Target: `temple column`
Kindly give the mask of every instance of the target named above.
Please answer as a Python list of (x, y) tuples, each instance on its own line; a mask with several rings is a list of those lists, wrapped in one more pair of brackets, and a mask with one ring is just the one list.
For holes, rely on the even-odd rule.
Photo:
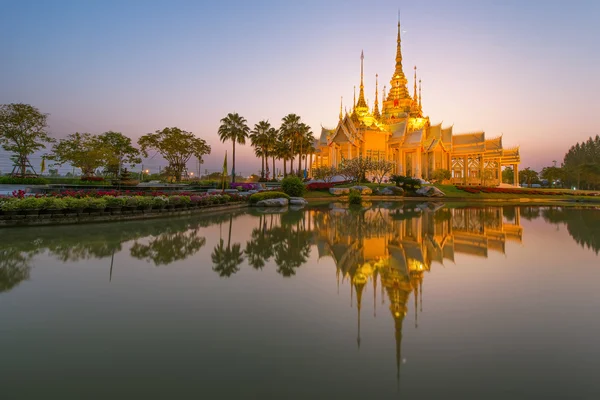
[(485, 164), (483, 156), (479, 156), (480, 166), (479, 170), (480, 174), (480, 184), (483, 184), (484, 182), (489, 186), (489, 182), (485, 182), (484, 176), (485, 172)]
[(519, 185), (520, 187), (519, 183), (518, 168), (518, 164), (514, 164), (513, 166), (514, 180), (514, 185), (518, 187)]
[(468, 167), (468, 156), (464, 156), (463, 159), (463, 184), (467, 185)]
[(497, 174), (498, 184), (499, 186), (502, 182), (502, 177), (501, 162), (499, 161), (497, 161)]
[(422, 154), (419, 148), (416, 152), (416, 169), (415, 178), (421, 178), (422, 174)]

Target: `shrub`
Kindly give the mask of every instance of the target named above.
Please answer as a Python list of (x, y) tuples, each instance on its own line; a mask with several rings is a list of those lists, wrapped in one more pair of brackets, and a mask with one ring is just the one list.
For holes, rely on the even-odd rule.
[[(123, 197), (105, 196), (101, 198), (105, 201), (105, 205), (108, 207), (121, 207), (125, 206), (126, 202), (124, 198)], [(89, 200), (91, 200), (94, 198), (88, 198), (88, 207), (89, 205)]]
[(152, 197), (148, 196), (134, 196), (137, 202), (137, 204), (139, 207), (143, 207), (145, 208), (150, 207), (153, 205), (153, 201)]
[(451, 173), (449, 170), (445, 169), (439, 169), (434, 171), (431, 175), (431, 179), (435, 182), (444, 182), (442, 181), (447, 180), (451, 179)]
[(5, 211), (12, 211), (17, 210), (20, 208), (18, 206), (19, 200), (15, 198), (3, 198), (1, 203), (0, 204), (0, 210)]
[(349, 197), (349, 203), (352, 204), (356, 204), (360, 205), (362, 201), (362, 197), (360, 191), (356, 190), (350, 190)]
[(64, 199), (53, 197), (45, 197), (41, 198), (43, 200), (42, 205), (42, 209), (56, 209), (60, 210), (68, 208), (67, 207), (67, 203)]
[(6, 176), (4, 177), (0, 177), (0, 184), (9, 184), (28, 185), (41, 184), (39, 185), (47, 184), (50, 182), (49, 181), (43, 178), (25, 178)]
[(299, 177), (290, 175), (284, 178), (281, 182), (281, 187), (284, 193), (290, 196), (295, 197), (299, 197), (303, 196), (306, 189), (305, 185)]
[(313, 190), (327, 190), (333, 187), (334, 187), (334, 183), (330, 182), (311, 182), (306, 185), (306, 189), (310, 191)]
[(87, 207), (87, 200), (86, 198), (64, 197), (63, 200), (66, 204), (66, 208), (71, 209), (82, 209)]
[(152, 206), (155, 208), (163, 208), (169, 203), (169, 199), (167, 197), (163, 196), (156, 196), (151, 198), (152, 202)]
[(21, 199), (18, 200), (17, 207), (22, 210), (32, 210), (41, 209), (44, 203), (44, 199), (42, 198), (28, 197)]
[(100, 209), (105, 209), (107, 206), (107, 200), (108, 198), (115, 199), (114, 197), (103, 197), (101, 198), (86, 198), (87, 204), (87, 208), (95, 209), (102, 210)]
[(249, 199), (251, 204), (255, 204), (259, 201), (264, 200), (278, 198), (285, 198), (289, 200), (290, 196), (287, 194), (282, 192), (272, 191), (264, 191), (266, 192), (262, 192), (256, 193), (251, 195)]
[(402, 186), (405, 190), (406, 191), (413, 191), (417, 189), (421, 186), (420, 180), (400, 175), (393, 175), (390, 177), (390, 181), (395, 183), (397, 187), (398, 186)]

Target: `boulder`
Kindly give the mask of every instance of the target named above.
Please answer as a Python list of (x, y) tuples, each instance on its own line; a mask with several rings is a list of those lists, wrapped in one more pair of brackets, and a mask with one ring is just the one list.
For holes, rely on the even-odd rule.
[(334, 187), (329, 189), (329, 192), (333, 195), (337, 196), (346, 195), (350, 193), (350, 188), (336, 188)]
[(291, 203), (289, 209), (292, 211), (298, 211), (303, 209), (304, 207), (304, 205), (293, 205)]
[(226, 189), (223, 191), (227, 194), (233, 194), (231, 193), (236, 194), (240, 192), (236, 189)]
[(273, 199), (267, 199), (256, 202), (256, 206), (261, 207), (284, 207), (288, 205), (288, 199), (284, 198), (277, 198)]
[(368, 195), (372, 194), (372, 190), (368, 187), (366, 186), (362, 186), (358, 185), (350, 188), (352, 190), (360, 191), (361, 195)]
[(309, 203), (303, 198), (301, 197), (290, 197), (289, 204), (292, 205), (298, 205), (303, 206)]
[(442, 191), (437, 188), (433, 186), (426, 186), (422, 187), (416, 191), (416, 194), (427, 197), (444, 197), (445, 195)]
[(385, 196), (389, 195), (394, 196), (401, 196), (404, 194), (404, 190), (402, 188), (394, 186), (388, 186), (390, 187), (386, 187), (379, 191), (379, 194)]
[(207, 192), (207, 193), (211, 194), (209, 193), (221, 193), (222, 191), (222, 189), (208, 189)]

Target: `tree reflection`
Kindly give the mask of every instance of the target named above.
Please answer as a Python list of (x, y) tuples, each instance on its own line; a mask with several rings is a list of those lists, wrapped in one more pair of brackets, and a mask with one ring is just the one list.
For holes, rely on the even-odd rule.
[(176, 261), (185, 259), (199, 251), (205, 245), (206, 241), (205, 237), (198, 237), (198, 228), (184, 232), (164, 233), (150, 240), (148, 244), (144, 244), (137, 242), (131, 247), (130, 253), (132, 257), (142, 260), (151, 261), (157, 266), (170, 264)]
[(557, 224), (562, 224), (566, 225), (569, 234), (581, 247), (591, 249), (597, 256), (600, 252), (600, 211), (596, 209), (561, 207), (549, 207), (542, 210), (542, 216), (546, 222)]
[(9, 248), (7, 249), (0, 249), (0, 293), (3, 292), (8, 291), (19, 285), (23, 281), (29, 278), (31, 269), (30, 262), (33, 254), (20, 251), (14, 248)]
[(244, 260), (244, 253), (241, 249), (241, 243), (235, 243), (231, 246), (231, 236), (233, 219), (230, 215), (229, 224), (229, 231), (227, 245), (225, 248), (224, 241), (221, 237), (219, 243), (213, 250), (211, 257), (213, 264), (213, 270), (218, 273), (220, 277), (229, 277), (239, 271), (239, 266)]

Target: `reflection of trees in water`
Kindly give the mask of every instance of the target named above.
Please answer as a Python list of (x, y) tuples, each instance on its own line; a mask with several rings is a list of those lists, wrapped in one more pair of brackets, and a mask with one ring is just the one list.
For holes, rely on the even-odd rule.
[(23, 281), (29, 279), (30, 269), (30, 261), (34, 254), (32, 253), (23, 252), (13, 248), (9, 248), (7, 249), (0, 249), (0, 292), (9, 291), (18, 285)]
[(525, 219), (530, 221), (538, 218), (541, 216), (540, 211), (540, 207), (531, 206), (527, 206), (525, 207), (521, 207), (520, 210), (520, 216)]
[(258, 227), (253, 229), (250, 240), (246, 244), (245, 254), (248, 258), (248, 262), (254, 269), (262, 269), (266, 263), (272, 258), (277, 266), (277, 272), (286, 277), (294, 276), (296, 269), (306, 262), (310, 254), (311, 232), (306, 229), (306, 215), (304, 210), (295, 211), (291, 210), (283, 214), (258, 215), (259, 221)]
[(244, 253), (241, 249), (241, 243), (235, 243), (231, 246), (231, 241), (232, 225), (233, 219), (229, 218), (229, 226), (227, 246), (224, 246), (224, 240), (220, 238), (219, 243), (213, 250), (211, 257), (213, 264), (213, 270), (218, 273), (220, 277), (229, 277), (239, 271), (239, 266), (244, 260)]
[(554, 224), (565, 224), (568, 232), (575, 241), (584, 248), (592, 249), (598, 255), (600, 252), (600, 210), (594, 209), (579, 208), (559, 207), (552, 207), (548, 208), (544, 208), (541, 213), (545, 221)]
[(170, 264), (176, 261), (185, 259), (199, 251), (206, 243), (206, 238), (197, 236), (198, 228), (183, 232), (177, 232), (165, 233), (153, 238), (146, 244), (137, 242), (131, 247), (130, 252), (132, 257), (143, 260), (151, 261), (157, 266)]

